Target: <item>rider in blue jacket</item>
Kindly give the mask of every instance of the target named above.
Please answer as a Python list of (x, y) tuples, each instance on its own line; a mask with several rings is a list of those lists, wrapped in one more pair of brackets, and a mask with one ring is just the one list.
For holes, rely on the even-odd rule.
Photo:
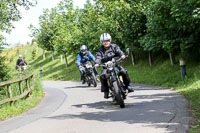
[[(82, 84), (86, 83), (85, 82), (84, 73), (85, 75), (85, 68), (83, 67), (84, 63), (88, 62), (86, 61), (92, 61), (90, 60), (95, 61), (95, 57), (93, 55), (90, 51), (87, 51), (87, 47), (86, 45), (82, 45), (80, 48), (80, 52), (77, 56), (77, 63), (76, 61), (78, 68), (79, 66), (79, 70), (81, 75)], [(94, 68), (94, 72), (97, 78), (98, 74), (95, 67)]]

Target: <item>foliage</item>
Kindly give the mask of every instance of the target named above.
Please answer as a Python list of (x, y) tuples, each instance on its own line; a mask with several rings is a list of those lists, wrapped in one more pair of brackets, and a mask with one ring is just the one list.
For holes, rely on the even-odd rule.
[[(10, 33), (11, 29), (14, 29), (13, 22), (18, 21), (21, 19), (21, 11), (20, 13), (19, 7), (24, 7), (27, 11), (32, 5), (33, 7), (36, 3), (36, 1), (34, 0), (3, 0), (3, 1), (1, 0), (0, 5), (1, 10), (0, 11), (1, 16), (0, 17), (0, 48), (5, 45), (6, 45), (5, 39), (3, 35), (2, 36), (2, 32), (5, 32)], [(4, 58), (0, 56), (0, 81), (3, 81), (8, 79), (9, 78), (8, 74), (8, 70), (6, 65), (4, 63)]]
[[(10, 75), (9, 79), (15, 79), (20, 77), (31, 73), (34, 72), (34, 77), (32, 83), (33, 85), (34, 83), (34, 89), (32, 93), (32, 97), (29, 98), (25, 100), (23, 99), (19, 100), (15, 102), (13, 107), (11, 107), (9, 103), (0, 106), (0, 120), (1, 120), (18, 115), (21, 113), (26, 111), (38, 104), (44, 95), (42, 86), (41, 81), (41, 80), (39, 77), (39, 70), (35, 68), (34, 69), (32, 64), (33, 64), (37, 63), (33, 61), (36, 61), (32, 59), (32, 52), (28, 52), (31, 51), (35, 51), (36, 47), (36, 45), (30, 45), (28, 44), (24, 46), (23, 47), (19, 45), (15, 48), (11, 48), (3, 50), (2, 55), (4, 58), (5, 56), (5, 62), (6, 66), (10, 71), (9, 75)], [(24, 51), (28, 51), (26, 55), (25, 54), (26, 60), (30, 65), (31, 66), (26, 69), (26, 71), (25, 69), (21, 75), (18, 75), (17, 70), (15, 70), (15, 67), (16, 61), (18, 58), (18, 56), (15, 56), (20, 54), (23, 55), (24, 53)], [(5, 87), (3, 91), (1, 89), (0, 92), (0, 99), (1, 99), (7, 96), (6, 94), (7, 92), (7, 87)], [(15, 89), (12, 89), (13, 93), (14, 96), (18, 94), (19, 94), (19, 90)], [(20, 84), (16, 83), (11, 86), (14, 88), (18, 88)], [(25, 89), (26, 84), (25, 81), (21, 84), (23, 85), (23, 89)], [(42, 51), (43, 50), (39, 49), (39, 53), (42, 53)], [(35, 58), (38, 58), (39, 56), (40, 55), (35, 55)], [(10, 63), (10, 61), (12, 57), (12, 61)], [(0, 70), (2, 70), (1, 67)]]
[[(13, 106), (9, 106), (11, 105), (8, 103), (0, 106), (0, 120), (3, 120), (20, 114), (24, 112), (29, 110), (31, 108), (38, 104), (42, 98), (44, 94), (43, 91), (41, 84), (41, 82), (38, 75), (35, 75), (33, 80), (34, 88), (33, 92), (32, 93), (33, 96), (29, 98), (28, 97), (25, 101), (24, 99), (18, 100), (15, 102), (14, 102)], [(19, 86), (18, 84), (15, 86)], [(26, 84), (24, 83), (23, 83), (24, 85)], [(1, 96), (0, 98), (1, 100)]]
[(147, 20), (146, 27), (147, 25), (146, 35), (140, 40), (141, 44), (144, 48), (144, 50), (160, 50), (162, 49), (168, 52), (170, 52), (174, 51), (178, 49), (180, 52), (180, 50), (185, 51), (191, 48), (195, 49), (198, 48), (198, 44), (200, 32), (198, 24), (200, 23), (199, 18), (197, 17), (195, 18), (193, 14), (195, 10), (196, 10), (200, 3), (196, 0), (189, 1), (179, 0), (167, 0), (169, 1), (161, 0), (155, 0), (157, 1), (152, 0), (146, 7), (144, 11), (145, 14), (147, 18)]
[[(1, 16), (0, 27), (0, 31), (3, 32), (5, 31), (9, 33), (10, 32), (13, 27), (14, 29), (13, 22), (18, 21), (21, 19), (21, 13), (19, 9), (19, 7), (24, 7), (27, 11), (32, 5), (33, 7), (36, 3), (36, 0), (16, 0), (18, 1), (14, 0), (5, 0), (1, 1), (0, 5), (1, 9), (0, 12)], [(3, 42), (2, 42), (4, 38), (3, 35), (0, 34), (0, 46), (4, 44)]]
[(9, 73), (8, 67), (4, 64), (5, 60), (5, 58), (0, 56), (0, 82), (3, 81), (5, 81), (9, 79), (9, 76), (8, 71)]
[(32, 52), (32, 59), (35, 59), (36, 54), (36, 50), (34, 49)]
[(40, 17), (40, 29), (34, 30), (33, 34), (41, 47), (47, 50), (56, 50), (62, 53), (69, 53), (75, 54), (79, 51), (79, 47), (84, 44), (88, 46), (91, 51), (95, 51), (99, 46), (99, 37), (103, 32), (107, 32), (111, 34), (113, 42), (118, 44), (121, 48), (130, 47), (132, 50), (137, 49), (141, 49), (145, 51), (158, 51), (163, 50), (169, 53), (176, 51), (187, 51), (192, 49), (197, 50), (199, 49), (199, 40), (200, 30), (198, 24), (200, 23), (199, 10), (199, 2), (196, 0), (189, 1), (177, 0), (171, 0), (167, 1), (161, 0), (150, 0), (146, 1), (142, 0), (135, 1), (125, 0), (95, 0), (93, 5), (89, 0), (83, 9), (74, 9), (72, 0), (63, 0), (54, 8), (50, 10), (46, 9)]

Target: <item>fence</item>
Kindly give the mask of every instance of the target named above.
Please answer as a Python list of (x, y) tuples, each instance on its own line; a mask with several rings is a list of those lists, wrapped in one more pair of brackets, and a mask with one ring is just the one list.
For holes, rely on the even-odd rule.
[[(31, 87), (31, 82), (33, 77), (33, 73), (30, 74), (25, 76), (17, 79), (7, 81), (3, 82), (0, 82), (0, 88), (7, 87), (6, 89), (7, 93), (3, 93), (8, 95), (6, 99), (5, 97), (3, 100), (0, 100), (0, 105), (10, 102), (11, 104), (15, 101), (19, 99), (24, 98), (26, 96), (30, 96), (33, 89), (33, 84)], [(14, 96), (13, 94), (15, 91), (19, 91), (19, 95)], [(14, 86), (14, 87), (10, 85), (17, 83), (18, 83), (18, 87)], [(23, 81), (25, 81), (25, 85), (23, 88)], [(25, 87), (27, 89), (22, 89)]]

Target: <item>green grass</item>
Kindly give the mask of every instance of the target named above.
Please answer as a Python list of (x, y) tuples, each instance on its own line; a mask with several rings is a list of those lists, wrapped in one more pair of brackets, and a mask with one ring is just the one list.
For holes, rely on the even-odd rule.
[[(4, 104), (0, 106), (0, 120), (8, 119), (9, 118), (20, 114), (23, 112), (27, 111), (31, 108), (37, 105), (40, 101), (44, 95), (41, 83), (41, 80), (37, 72), (35, 72), (34, 77), (32, 82), (34, 85), (34, 89), (31, 97), (24, 98), (16, 101), (14, 102), (13, 106), (10, 106), (10, 103)], [(7, 60), (6, 63), (10, 69), (10, 73), (11, 79), (15, 79), (20, 77), (21, 76), (16, 74), (18, 73), (15, 69), (15, 64), (19, 54), (25, 55), (24, 54), (25, 52), (23, 51), (27, 50), (26, 56), (25, 56), (27, 61), (31, 64), (32, 56), (32, 52), (35, 48), (35, 46), (34, 46), (27, 45), (22, 48), (21, 47), (17, 47), (14, 49), (8, 49), (4, 51), (4, 54)], [(13, 88), (18, 88), (18, 84), (14, 84), (12, 85), (13, 89), (12, 90), (13, 96), (19, 95), (19, 90), (17, 90)], [(7, 93), (7, 88), (5, 87), (0, 92), (1, 92), (1, 96), (0, 99), (5, 98), (6, 98), (5, 96)], [(30, 68), (25, 71), (24, 71), (23, 75), (25, 75), (31, 73), (34, 69), (30, 67)], [(25, 83), (21, 83), (23, 84), (23, 89), (25, 89)], [(2, 94), (5, 94), (3, 97)]]
[[(180, 92), (189, 102), (191, 111), (194, 118), (194, 121), (192, 126), (191, 133), (195, 133), (200, 132), (200, 64), (196, 61), (190, 60), (190, 57), (188, 56), (185, 57), (187, 62), (186, 71), (187, 69), (187, 76), (184, 81), (181, 78), (180, 67), (178, 62), (173, 67), (170, 63), (168, 56), (157, 56), (153, 63), (152, 67), (149, 66), (147, 58), (146, 60), (147, 55), (140, 55), (141, 57), (136, 61), (138, 61), (136, 65), (132, 67), (130, 58), (125, 61), (122, 65), (128, 70), (130, 77), (133, 83), (143, 83), (161, 86), (171, 88)], [(63, 58), (63, 62), (60, 61), (60, 55), (56, 53), (54, 62), (52, 61), (50, 52), (46, 52), (46, 59), (43, 61), (42, 50), (40, 49), (34, 60), (31, 56), (32, 51), (37, 46), (24, 46), (29, 52), (26, 56), (27, 61), (30, 62), (31, 66), (35, 73), (39, 74), (40, 67), (42, 67), (43, 73), (42, 80), (65, 80), (80, 81), (80, 74), (75, 63), (76, 56), (68, 56), (69, 65), (66, 69), (65, 63)], [(17, 50), (13, 50), (9, 56), (15, 55), (16, 56)], [(20, 49), (18, 53), (24, 53), (24, 49)], [(179, 59), (183, 55), (178, 55), (175, 59)], [(98, 69), (99, 75), (102, 69)], [(15, 65), (14, 61), (11, 65)], [(18, 59), (15, 57), (13, 60)], [(14, 111), (17, 112), (19, 111)]]
[(124, 67), (128, 70), (130, 78), (134, 84), (134, 82), (139, 83), (143, 83), (161, 86), (171, 88), (178, 91), (181, 94), (189, 101), (190, 108), (194, 119), (192, 123), (193, 123), (191, 131), (191, 133), (195, 133), (200, 132), (200, 63), (194, 61), (188, 62), (186, 67), (187, 73), (187, 77), (183, 80), (181, 79), (181, 75), (180, 68), (179, 64), (175, 64), (174, 66), (171, 65), (169, 60), (162, 61), (156, 60), (152, 66), (153, 67), (150, 67), (147, 60), (141, 60), (143, 61), (139, 61), (137, 65), (133, 66), (126, 62), (124, 63)]
[(15, 101), (12, 107), (10, 104), (10, 103), (5, 104), (0, 106), (0, 120), (3, 120), (20, 114), (24, 112), (37, 105), (40, 101), (44, 95), (43, 90), (41, 85), (40, 80), (37, 75), (36, 74), (33, 82), (34, 86), (34, 91), (33, 89), (32, 96), (30, 97), (28, 97)]

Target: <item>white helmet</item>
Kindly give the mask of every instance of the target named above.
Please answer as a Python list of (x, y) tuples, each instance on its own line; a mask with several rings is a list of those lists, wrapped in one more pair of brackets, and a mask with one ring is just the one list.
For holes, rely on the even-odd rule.
[(102, 35), (101, 33), (100, 40), (101, 44), (104, 40), (110, 40), (111, 43), (111, 36), (107, 33), (103, 33)]
[(83, 50), (87, 50), (87, 46), (86, 45), (82, 45), (80, 48), (81, 52)]
[(22, 55), (19, 55), (19, 58), (22, 58)]

